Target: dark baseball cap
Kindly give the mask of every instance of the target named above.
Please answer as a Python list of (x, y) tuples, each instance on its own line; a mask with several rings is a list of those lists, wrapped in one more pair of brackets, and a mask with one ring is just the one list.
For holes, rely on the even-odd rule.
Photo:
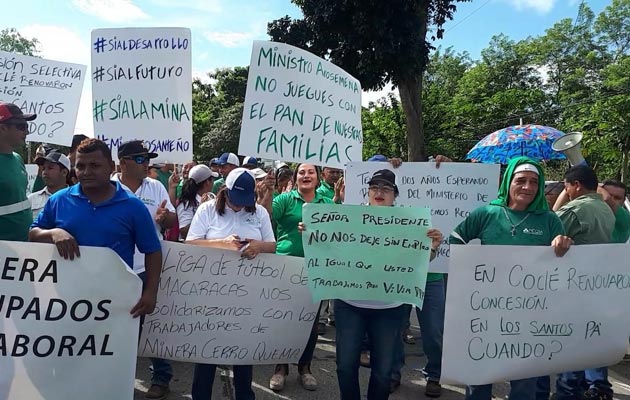
[(36, 114), (24, 114), (20, 108), (14, 104), (8, 103), (0, 102), (0, 123), (6, 122), (11, 119), (20, 119), (26, 121), (30, 121), (34, 120), (37, 116)]
[(158, 154), (153, 152), (149, 152), (148, 148), (144, 146), (143, 142), (140, 140), (134, 140), (123, 143), (119, 146), (118, 151), (118, 159), (131, 156), (147, 154), (150, 159), (158, 157)]
[(39, 158), (35, 161), (37, 165), (43, 165), (47, 161), (54, 163), (56, 163), (69, 170), (71, 169), (71, 164), (69, 158), (65, 155), (56, 150), (50, 152), (45, 156)]
[(377, 184), (384, 184), (396, 188), (396, 178), (395, 174), (391, 171), (387, 169), (383, 169), (375, 172), (372, 177), (368, 183), (368, 185)]
[(75, 150), (81, 143), (83, 140), (88, 139), (88, 136), (81, 134), (77, 134), (73, 135), (71, 146), (71, 150)]

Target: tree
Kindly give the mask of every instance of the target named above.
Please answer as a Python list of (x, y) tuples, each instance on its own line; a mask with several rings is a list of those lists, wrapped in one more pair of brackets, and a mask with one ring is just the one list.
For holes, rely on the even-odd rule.
[(7, 28), (0, 31), (0, 50), (8, 52), (17, 53), (30, 56), (35, 56), (38, 52), (37, 47), (39, 43), (36, 38), (29, 39), (25, 38), (14, 28)]
[(443, 34), (443, 24), (452, 17), (456, 9), (455, 3), (468, 0), (392, 0), (388, 1), (374, 0), (292, 0), (302, 11), (305, 18), (293, 20), (288, 16), (268, 23), (268, 32), (272, 40), (291, 44), (328, 59), (361, 81), (364, 90), (380, 90), (389, 82), (398, 87), (402, 105), (406, 118), (408, 157), (410, 161), (426, 161), (425, 139), (423, 130), (421, 94), (422, 90), (422, 77), (432, 45), (427, 41), (428, 26), (435, 26), (435, 36), (441, 38)]
[(375, 103), (371, 102), (367, 108), (362, 108), (363, 146), (363, 159), (367, 159), (376, 154), (385, 155), (389, 157), (393, 157), (406, 158), (407, 150), (403, 145), (405, 141), (405, 117), (399, 101), (393, 93), (390, 93), (387, 98), (382, 98)]

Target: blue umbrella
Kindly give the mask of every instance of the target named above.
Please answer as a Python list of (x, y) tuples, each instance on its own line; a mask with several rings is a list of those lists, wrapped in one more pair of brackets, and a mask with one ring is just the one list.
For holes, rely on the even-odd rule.
[(546, 160), (565, 159), (564, 154), (552, 150), (552, 143), (558, 138), (564, 135), (564, 133), (554, 128), (538, 125), (528, 124), (526, 125), (518, 125), (505, 128), (498, 130), (488, 135), (479, 141), (468, 153), (466, 157), (474, 162), (489, 163), (507, 164), (510, 159), (519, 156), (526, 156), (539, 161)]

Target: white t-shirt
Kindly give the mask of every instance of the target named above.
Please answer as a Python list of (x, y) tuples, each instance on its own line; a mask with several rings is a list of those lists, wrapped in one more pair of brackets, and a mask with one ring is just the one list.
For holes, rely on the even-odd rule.
[[(166, 208), (171, 212), (175, 213), (176, 211), (170, 200), (167, 190), (160, 181), (147, 177), (143, 179), (142, 183), (134, 194), (131, 190), (120, 181), (120, 174), (113, 174), (112, 179), (119, 182), (122, 188), (138, 197), (145, 205), (149, 211), (152, 217), (155, 217), (157, 210), (163, 201), (166, 200)], [(145, 259), (144, 255), (136, 247), (134, 255), (134, 266), (133, 270), (137, 274), (141, 273), (145, 271)], [(160, 239), (164, 239), (161, 233), (161, 228), (158, 223), (153, 221), (155, 231)]]
[(47, 201), (52, 194), (49, 191), (47, 187), (32, 193), (27, 196), (31, 203), (31, 209), (33, 213), (33, 219), (36, 219), (41, 210), (43, 209)]
[(226, 205), (224, 215), (219, 215), (215, 208), (216, 200), (210, 200), (200, 205), (193, 217), (186, 240), (205, 239), (221, 239), (229, 236), (233, 234), (238, 236), (243, 240), (248, 239), (259, 240), (267, 242), (275, 242), (273, 231), (270, 218), (266, 209), (256, 203), (256, 210), (253, 214), (248, 212), (243, 209), (237, 212), (233, 211), (230, 207)]
[(185, 227), (191, 223), (194, 215), (197, 209), (201, 204), (202, 199), (200, 195), (196, 195), (196, 199), (198, 206), (193, 208), (192, 204), (187, 204), (185, 207), (183, 202), (180, 202), (177, 207), (177, 213), (178, 217), (179, 227), (181, 229)]

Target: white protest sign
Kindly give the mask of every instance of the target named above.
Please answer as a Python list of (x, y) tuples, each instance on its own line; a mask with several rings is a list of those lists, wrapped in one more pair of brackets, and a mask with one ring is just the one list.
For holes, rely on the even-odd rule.
[(37, 177), (39, 166), (36, 164), (26, 164), (25, 166), (27, 174), (28, 179), (27, 188), (27, 194), (28, 194), (32, 193), (33, 185)]
[(2, 241), (0, 245), (0, 369), (0, 399), (18, 400), (27, 399), (65, 400), (89, 393), (90, 399), (133, 399), (139, 319), (133, 319), (129, 312), (140, 297), (142, 283), (113, 251), (103, 248), (81, 247), (81, 258), (69, 262), (59, 258), (56, 247), (48, 244), (9, 242)]
[(29, 133), (27, 141), (51, 143), (70, 146), (74, 132), (84, 79), (87, 66), (49, 60), (0, 51), (0, 101), (14, 103), (25, 113), (37, 113), (37, 118), (29, 123)]
[(304, 350), (314, 322), (319, 304), (313, 304), (308, 288), (304, 260), (300, 258), (270, 254), (260, 254), (253, 260), (241, 259), (238, 252), (162, 241), (163, 263), (156, 310), (146, 317), (139, 346), (139, 354), (144, 355), (189, 362), (236, 365), (290, 363), (298, 361)]
[(361, 122), (361, 86), (359, 81), (337, 66), (304, 50), (286, 44), (264, 41), (254, 41), (250, 65), (239, 146), (239, 154), (256, 156), (269, 159), (311, 163), (342, 168), (347, 162), (361, 160), (363, 137)]
[(433, 227), (439, 229), (444, 234), (444, 240), (437, 253), (437, 258), (430, 263), (430, 272), (448, 272), (448, 259), (449, 255), (448, 236), (456, 226), (476, 208), (487, 204), (497, 197), (499, 181), (499, 165), (491, 164), (459, 163), (443, 163), (436, 169), (435, 163), (405, 162), (396, 170), (388, 162), (352, 162), (346, 168), (345, 181), (346, 187), (344, 204), (368, 204), (368, 183), (374, 172), (383, 169), (390, 169), (396, 176), (396, 182), (399, 189), (399, 194), (394, 203), (400, 206), (418, 206), (431, 208)]
[(119, 145), (127, 141), (137, 139), (144, 140), (150, 152), (158, 153), (157, 161), (184, 163), (192, 160), (192, 93), (191, 38), (190, 30), (185, 28), (122, 28), (118, 29), (98, 29), (92, 31), (92, 99), (95, 137), (106, 142), (112, 150), (112, 155), (116, 159)]
[(573, 246), (564, 257), (556, 257), (551, 246), (504, 246), (452, 245), (446, 307), (441, 381), (477, 385), (612, 365), (621, 360), (627, 348), (630, 331), (630, 273), (627, 266), (630, 250), (626, 245), (591, 245)]

